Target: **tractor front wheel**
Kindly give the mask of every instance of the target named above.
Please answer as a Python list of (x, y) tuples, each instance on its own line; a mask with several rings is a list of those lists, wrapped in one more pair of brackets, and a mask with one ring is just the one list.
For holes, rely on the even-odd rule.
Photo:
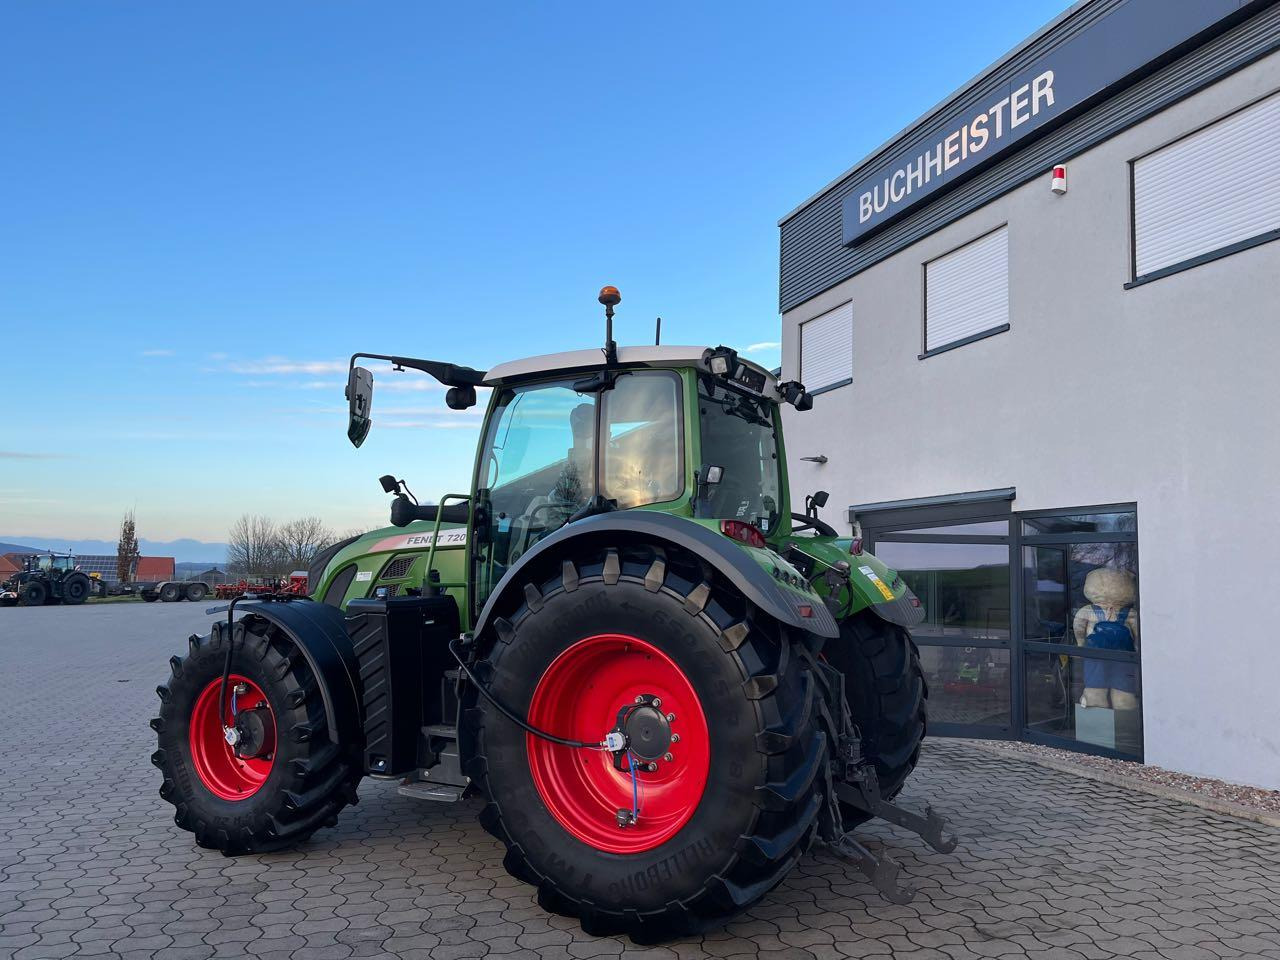
[[(229, 636), (225, 624), (216, 624), (210, 636), (191, 637), (188, 657), (171, 659), (171, 678), (156, 689), (161, 701), (160, 715), (151, 722), (159, 741), (151, 760), (165, 775), (159, 794), (176, 808), (175, 823), (195, 834), (197, 844), (229, 854), (271, 851), (300, 842), (322, 826), (332, 826), (340, 809), (356, 801), (356, 785), (361, 775), (344, 750), (330, 741), (320, 683), (289, 639), (263, 618), (248, 617), (235, 624), (231, 672), (224, 699), (219, 701)], [(225, 726), (234, 729), (237, 745), (230, 744)]]
[(528, 735), (483, 699), (465, 714), (475, 746), (467, 771), (487, 802), (480, 822), (507, 846), (505, 865), (514, 876), (536, 885), (543, 908), (577, 918), (589, 934), (626, 933), (639, 942), (657, 942), (717, 925), (765, 896), (788, 873), (815, 837), (827, 779), (828, 745), (818, 726), (810, 661), (798, 648), (807, 641), (757, 613), (726, 583), (706, 578), (697, 563), (644, 548), (587, 553), (564, 561), (557, 576), (525, 585), (521, 604), (497, 622), (493, 645), (478, 670), (497, 698), (527, 717), (535, 727), (563, 738), (598, 744), (614, 729), (627, 735), (625, 751), (570, 747)]
[(44, 583), (38, 580), (30, 580), (23, 588), (20, 594), (21, 604), (28, 607), (44, 605), (48, 599), (48, 591)]
[[(916, 765), (927, 726), (927, 686), (923, 674), (918, 650), (907, 629), (885, 621), (868, 608), (840, 623), (840, 639), (826, 643), (823, 655), (844, 674), (847, 701), (860, 733), (864, 755), (874, 763), (881, 793), (888, 800), (897, 795)], [(869, 814), (842, 804), (843, 823), (848, 829), (869, 819)]]

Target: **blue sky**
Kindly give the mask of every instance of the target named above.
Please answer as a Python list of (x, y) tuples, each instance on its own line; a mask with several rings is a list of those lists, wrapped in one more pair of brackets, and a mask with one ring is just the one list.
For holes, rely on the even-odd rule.
[(1066, 2), (758, 4), (545, 4), (32, 2), (6, 4), (0, 51), (0, 364), (7, 401), (0, 427), (0, 535), (113, 538), (123, 510), (135, 507), (142, 535), (220, 540), (240, 512), (320, 516), (337, 529), (385, 523), (386, 502), (375, 477), (394, 471), (427, 497), (467, 487), (479, 416), (450, 413), (426, 378), (378, 376), (374, 432), (358, 452), (345, 443), (341, 372), (352, 351), (395, 352), (485, 366), (520, 356), (598, 344), (602, 329), (594, 292), (606, 281), (622, 288), (618, 339), (644, 343), (661, 314), (666, 342), (756, 344), (755, 360), (777, 363), (777, 219), (1060, 11)]

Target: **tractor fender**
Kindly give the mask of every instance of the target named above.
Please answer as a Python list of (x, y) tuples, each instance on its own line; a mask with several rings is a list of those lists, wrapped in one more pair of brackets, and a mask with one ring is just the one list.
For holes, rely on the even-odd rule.
[(729, 538), (702, 525), (674, 515), (644, 510), (625, 510), (593, 515), (560, 528), (530, 549), (505, 573), (487, 600), (477, 620), (474, 634), (481, 637), (498, 609), (530, 579), (537, 579), (538, 571), (550, 575), (556, 557), (581, 544), (640, 542), (663, 544), (685, 550), (709, 563), (761, 611), (779, 622), (829, 639), (839, 636), (838, 625), (818, 595), (807, 595), (782, 587), (745, 548)]
[(236, 608), (247, 616), (261, 617), (278, 626), (299, 650), (318, 679), (331, 740), (340, 746), (354, 749), (363, 743), (359, 671), (353, 646), (347, 631), (345, 617), (337, 607), (302, 599), (283, 601), (242, 601)]

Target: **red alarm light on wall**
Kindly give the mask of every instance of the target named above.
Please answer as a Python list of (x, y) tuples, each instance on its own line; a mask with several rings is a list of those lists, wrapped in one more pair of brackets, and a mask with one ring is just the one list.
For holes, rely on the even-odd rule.
[(1059, 195), (1067, 193), (1067, 167), (1063, 164), (1057, 164), (1052, 169), (1051, 191)]

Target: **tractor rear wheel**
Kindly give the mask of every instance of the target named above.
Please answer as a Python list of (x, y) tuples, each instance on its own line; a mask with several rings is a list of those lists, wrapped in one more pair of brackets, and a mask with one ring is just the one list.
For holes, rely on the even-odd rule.
[[(888, 800), (898, 794), (916, 765), (927, 724), (927, 689), (917, 647), (906, 629), (883, 620), (868, 608), (840, 623), (841, 638), (827, 643), (823, 652), (829, 662), (844, 674), (848, 706), (861, 734), (864, 755), (874, 763), (882, 795)], [(842, 804), (842, 815), (847, 828), (870, 819), (867, 814)]]
[(25, 606), (42, 606), (48, 601), (48, 591), (44, 583), (39, 580), (30, 580), (22, 589), (20, 594), (21, 604)]
[(61, 588), (63, 603), (74, 605), (82, 604), (90, 594), (91, 584), (89, 579), (85, 574), (77, 572), (69, 575), (62, 581)]
[(764, 897), (792, 868), (815, 837), (827, 782), (828, 744), (817, 723), (816, 686), (801, 648), (809, 636), (790, 634), (752, 609), (727, 583), (705, 578), (697, 562), (644, 547), (583, 553), (563, 563), (558, 575), (525, 585), (520, 606), (496, 622), (494, 642), (477, 670), (497, 698), (552, 735), (596, 743), (617, 726), (629, 737), (627, 754), (564, 746), (528, 735), (482, 699), (466, 713), (465, 724), (475, 746), (467, 771), (487, 802), (480, 822), (507, 846), (505, 865), (511, 874), (537, 886), (542, 907), (578, 919), (589, 934), (626, 933), (639, 943), (660, 941), (716, 925)]
[[(252, 615), (235, 624), (231, 674), (222, 711), (218, 704), (228, 639), (226, 625), (218, 622), (209, 636), (192, 636), (187, 658), (172, 657), (170, 679), (156, 689), (161, 701), (160, 715), (151, 722), (159, 742), (151, 760), (165, 775), (159, 794), (176, 808), (174, 822), (195, 834), (198, 845), (231, 854), (277, 850), (306, 839), (319, 827), (335, 825), (337, 812), (356, 801), (356, 785), (361, 775), (344, 750), (330, 741), (320, 684), (302, 655), (275, 625)], [(224, 735), (223, 720), (233, 706), (241, 744), (234, 750)]]

